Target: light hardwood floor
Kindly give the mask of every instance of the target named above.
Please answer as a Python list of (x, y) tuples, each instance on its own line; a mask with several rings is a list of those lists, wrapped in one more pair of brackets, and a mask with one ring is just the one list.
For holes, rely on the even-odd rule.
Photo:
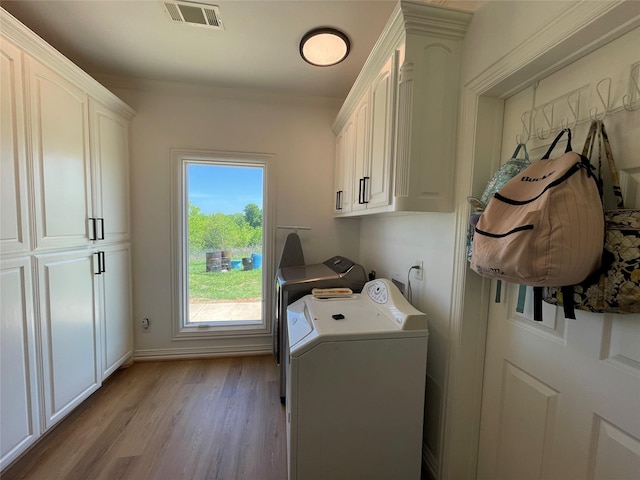
[(286, 480), (286, 445), (285, 412), (279, 398), (276, 363), (271, 356), (225, 358), (136, 363), (113, 374), (100, 389), (58, 425), (39, 443), (21, 459), (0, 475), (1, 480), (25, 479), (39, 480)]

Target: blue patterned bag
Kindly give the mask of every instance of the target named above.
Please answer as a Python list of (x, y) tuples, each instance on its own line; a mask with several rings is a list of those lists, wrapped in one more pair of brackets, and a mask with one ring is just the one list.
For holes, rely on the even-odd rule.
[[(472, 245), (474, 230), (476, 224), (479, 218), (493, 196), (498, 191), (512, 178), (531, 165), (525, 144), (518, 144), (510, 159), (502, 165), (489, 181), (480, 199), (473, 197), (468, 197), (467, 199), (473, 210), (470, 216), (470, 220), (467, 237), (467, 260), (471, 262)], [(518, 158), (518, 154), (522, 148), (525, 158)]]

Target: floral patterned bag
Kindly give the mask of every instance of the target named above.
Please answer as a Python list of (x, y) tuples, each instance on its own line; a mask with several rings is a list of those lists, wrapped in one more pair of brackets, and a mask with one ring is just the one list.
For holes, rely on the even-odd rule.
[[(598, 139), (607, 157), (613, 190), (618, 208), (613, 210), (605, 210), (605, 237), (601, 269), (581, 283), (573, 286), (573, 294), (574, 308), (587, 311), (602, 313), (640, 313), (640, 209), (625, 209), (614, 162), (604, 124), (600, 121), (598, 125)], [(542, 293), (543, 300), (554, 305), (563, 305), (563, 293), (560, 287), (544, 287)]]

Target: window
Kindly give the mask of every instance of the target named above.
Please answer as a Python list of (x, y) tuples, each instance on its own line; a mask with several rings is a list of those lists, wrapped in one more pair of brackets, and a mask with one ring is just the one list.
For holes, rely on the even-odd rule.
[(200, 338), (208, 336), (268, 333), (270, 323), (267, 319), (273, 285), (269, 259), (271, 255), (270, 235), (271, 227), (268, 196), (269, 156), (243, 153), (173, 151), (175, 203), (172, 216), (174, 237), (174, 291), (175, 297), (174, 332), (175, 338)]

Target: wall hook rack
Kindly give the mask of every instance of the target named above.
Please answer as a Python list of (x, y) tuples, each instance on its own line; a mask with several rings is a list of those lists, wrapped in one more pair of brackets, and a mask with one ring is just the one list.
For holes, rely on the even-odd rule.
[(521, 133), (516, 135), (516, 142), (518, 145), (522, 144), (526, 144), (530, 138), (531, 125), (532, 117), (532, 109), (524, 112), (521, 116), (522, 129)]
[[(603, 120), (609, 112), (610, 100), (611, 87), (612, 79), (607, 77), (598, 82), (596, 86), (596, 92), (602, 104), (603, 112), (599, 114), (598, 107), (592, 107), (589, 111), (589, 116), (591, 120)], [(601, 91), (601, 86), (605, 83), (607, 83), (605, 94)]]
[[(544, 133), (544, 127), (536, 129), (537, 136), (540, 140), (544, 140), (550, 136), (553, 128), (554, 108), (554, 104), (552, 103), (550, 104), (548, 103), (542, 106), (542, 112), (547, 128), (548, 126), (548, 132)], [(550, 119), (547, 113), (547, 107), (551, 106), (551, 110)]]
[(629, 111), (633, 111), (638, 109), (639, 104), (638, 102), (634, 108), (634, 94), (636, 103), (640, 97), (640, 88), (639, 84), (638, 77), (640, 73), (640, 63), (638, 63), (631, 68), (630, 77), (630, 82), (633, 88), (630, 88), (630, 92), (622, 97), (623, 106), (625, 110)]

